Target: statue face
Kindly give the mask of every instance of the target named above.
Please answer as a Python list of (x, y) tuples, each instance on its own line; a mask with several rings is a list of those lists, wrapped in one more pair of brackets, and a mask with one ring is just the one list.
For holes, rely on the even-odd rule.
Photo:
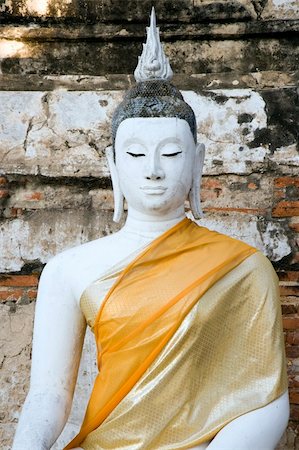
[(133, 118), (124, 120), (118, 128), (115, 141), (115, 161), (121, 190), (128, 203), (128, 207), (134, 208), (138, 212), (155, 215), (162, 215), (176, 210), (184, 204), (190, 190), (192, 182), (192, 172), (196, 146), (191, 132), (187, 122), (181, 119), (173, 118)]

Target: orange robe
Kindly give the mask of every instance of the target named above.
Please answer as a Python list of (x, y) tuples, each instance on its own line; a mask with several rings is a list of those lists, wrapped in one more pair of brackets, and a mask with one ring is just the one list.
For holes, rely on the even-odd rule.
[[(97, 344), (99, 373), (96, 379), (80, 432), (64, 449), (70, 449), (81, 445), (85, 449), (132, 448), (156, 449), (187, 448), (211, 439), (226, 423), (239, 415), (264, 405), (281, 395), (286, 388), (286, 381), (280, 315), (276, 292), (276, 281), (273, 277), (274, 290), (266, 285), (266, 293), (260, 294), (253, 282), (248, 287), (248, 280), (256, 268), (255, 263), (239, 274), (232, 285), (229, 277), (258, 251), (242, 242), (199, 226), (186, 218), (155, 240), (123, 270), (109, 291), (97, 314), (93, 327)], [(196, 406), (192, 397), (176, 414), (178, 421), (169, 425), (168, 419), (163, 425), (163, 412), (152, 411), (161, 426), (158, 433), (147, 442), (146, 436), (139, 437), (139, 445), (127, 444), (135, 433), (128, 421), (123, 438), (114, 440), (103, 433), (106, 425), (119, 409), (124, 416), (122, 408), (128, 399), (127, 414), (132, 408), (132, 395), (135, 389), (134, 410), (141, 421), (140, 428), (151, 413), (143, 402), (143, 408), (138, 414), (138, 403), (142, 404), (139, 388), (149, 375), (159, 359), (163, 356), (154, 380), (150, 377), (143, 387), (149, 393), (149, 386), (156, 385), (156, 403), (162, 397), (157, 376), (162, 384), (161, 371), (165, 370), (165, 360), (169, 359), (168, 368), (172, 365), (169, 353), (186, 322), (194, 314), (189, 327), (196, 327), (196, 347), (199, 354), (198, 342), (202, 341), (204, 352), (202, 360), (203, 369), (197, 373), (203, 384), (199, 397), (195, 392)], [(194, 312), (201, 302), (223, 279), (230, 285), (230, 294), (213, 298), (199, 314)], [(204, 413), (199, 404), (206, 405), (212, 389), (226, 394), (230, 401), (215, 397)], [(188, 345), (176, 355), (182, 363), (192, 347), (190, 339)], [(260, 253), (257, 258), (266, 271), (272, 272), (266, 259)], [(197, 374), (192, 372), (191, 382), (198, 386)], [(185, 430), (186, 437), (182, 437), (178, 431), (180, 427)], [(166, 408), (176, 410), (175, 404), (165, 404)], [(172, 430), (168, 438), (162, 438), (162, 434), (167, 435), (167, 427)], [(177, 376), (181, 380), (181, 370), (179, 375), (173, 372), (174, 383)], [(170, 444), (164, 441), (171, 440), (172, 435), (177, 441)], [(229, 357), (234, 351), (240, 352), (233, 358)], [(176, 401), (169, 390), (168, 398)], [(251, 295), (257, 296), (250, 305)], [(188, 380), (188, 372), (182, 375)], [(261, 356), (267, 360), (260, 362)], [(194, 430), (190, 426), (190, 416)], [(226, 379), (219, 376), (222, 372)], [(240, 295), (244, 295), (244, 304)]]

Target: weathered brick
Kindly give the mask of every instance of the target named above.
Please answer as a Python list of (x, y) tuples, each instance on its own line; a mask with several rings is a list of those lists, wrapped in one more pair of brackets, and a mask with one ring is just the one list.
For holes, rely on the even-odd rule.
[(247, 208), (243, 208), (223, 207), (217, 207), (219, 208), (213, 207), (204, 207), (203, 210), (209, 212), (232, 212), (243, 213), (253, 215), (264, 215), (266, 214), (266, 210), (265, 209)]
[(0, 174), (0, 186), (6, 185), (8, 182), (7, 178), (5, 176), (1, 176)]
[(287, 345), (286, 348), (286, 353), (287, 357), (294, 358), (298, 358), (299, 356), (299, 346), (297, 345)]
[(274, 180), (274, 186), (277, 188), (284, 188), (288, 186), (295, 186), (299, 187), (299, 178), (295, 177), (279, 177)]
[(294, 264), (294, 265), (299, 263), (299, 252), (295, 252), (294, 254), (293, 252), (292, 260), (291, 258), (290, 264)]
[(296, 314), (298, 311), (298, 305), (290, 304), (282, 304), (282, 314), (285, 315)]
[(289, 222), (289, 228), (293, 231), (297, 233), (299, 233), (299, 218), (297, 217), (292, 218)]
[(43, 193), (41, 192), (34, 192), (32, 193), (27, 195), (26, 198), (27, 200), (32, 201), (37, 201), (43, 199)]
[(299, 201), (280, 201), (272, 210), (272, 216), (275, 217), (286, 217), (299, 216)]
[(294, 330), (296, 331), (288, 331), (286, 334), (286, 342), (291, 345), (299, 345), (299, 330)]
[(11, 301), (19, 301), (24, 295), (24, 289), (18, 288), (0, 288), (0, 301), (4, 302)]
[(297, 406), (299, 403), (299, 390), (291, 389), (290, 392), (290, 401), (291, 403), (295, 403)]
[(280, 287), (280, 294), (283, 296), (299, 296), (299, 286), (297, 285), (283, 285), (281, 286)]
[(9, 192), (8, 189), (0, 189), (0, 200), (8, 197), (9, 196)]
[(295, 317), (283, 317), (283, 326), (285, 330), (295, 330), (299, 328), (299, 317), (297, 316)]
[(280, 281), (286, 281), (295, 282), (299, 284), (299, 271), (278, 271), (277, 274), (279, 278)]
[(293, 420), (299, 421), (299, 405), (295, 404), (291, 404), (290, 407), (291, 416)]
[(18, 275), (0, 274), (0, 286), (13, 287), (17, 287), (21, 286), (24, 287), (33, 286), (37, 286), (38, 280), (38, 275), (34, 274), (26, 275)]

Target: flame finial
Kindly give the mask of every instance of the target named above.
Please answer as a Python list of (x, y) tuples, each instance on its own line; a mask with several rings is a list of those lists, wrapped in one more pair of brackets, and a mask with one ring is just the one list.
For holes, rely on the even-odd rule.
[(152, 7), (150, 22), (150, 27), (146, 27), (147, 37), (146, 44), (143, 44), (143, 50), (141, 55), (138, 59), (138, 64), (135, 70), (134, 75), (136, 81), (139, 82), (159, 79), (160, 80), (170, 80), (173, 75), (168, 59), (165, 55), (164, 50), (160, 42), (159, 29), (156, 25), (156, 16), (154, 7)]

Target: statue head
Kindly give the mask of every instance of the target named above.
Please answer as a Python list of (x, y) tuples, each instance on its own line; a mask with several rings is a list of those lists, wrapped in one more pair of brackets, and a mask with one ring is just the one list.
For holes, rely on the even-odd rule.
[(189, 197), (191, 209), (195, 218), (199, 218), (202, 214), (200, 203), (200, 184), (204, 154), (204, 146), (197, 144), (195, 115), (192, 109), (184, 100), (179, 90), (169, 82), (172, 76), (172, 71), (168, 60), (165, 56), (159, 37), (159, 30), (156, 26), (155, 13), (153, 7), (150, 27), (147, 27), (147, 41), (143, 47), (143, 51), (134, 74), (137, 84), (127, 92), (121, 104), (117, 107), (112, 120), (112, 128), (113, 146), (106, 150), (113, 185), (115, 206), (114, 221), (119, 221), (123, 211), (123, 201), (125, 196), (128, 206), (138, 211), (156, 216), (162, 216), (180, 208)]

